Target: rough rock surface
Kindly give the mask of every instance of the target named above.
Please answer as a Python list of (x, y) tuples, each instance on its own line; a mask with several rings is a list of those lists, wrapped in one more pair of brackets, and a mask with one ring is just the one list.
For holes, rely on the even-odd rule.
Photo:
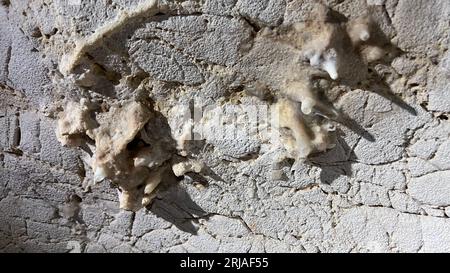
[[(247, 76), (252, 76), (270, 87), (279, 85), (276, 66), (283, 66), (284, 46), (255, 42), (256, 33), (312, 19), (317, 0), (242, 0), (158, 1), (159, 12), (148, 16), (144, 13), (109, 31), (107, 37), (88, 49), (80, 62), (92, 70), (75, 79), (77, 85), (68, 84), (71, 76), (60, 72), (62, 60), (74, 47), (75, 43), (93, 35), (124, 10), (132, 11), (147, 0), (78, 1), (74, 0), (25, 0), (21, 1), (0, 1), (0, 142), (0, 252), (344, 252), (450, 252), (450, 79), (449, 38), (450, 2), (443, 0), (324, 0), (335, 18), (345, 21), (359, 17), (368, 11), (393, 49), (393, 54), (360, 72), (369, 76), (362, 83), (338, 82), (327, 87), (329, 100), (352, 122), (337, 122), (336, 147), (325, 152), (314, 154), (305, 161), (279, 160), (282, 146), (271, 143), (263, 136), (247, 133), (245, 114), (238, 119), (239, 129), (234, 138), (218, 139), (210, 129), (203, 132), (202, 139), (172, 144), (185, 147), (186, 153), (174, 154), (173, 161), (189, 157), (203, 163), (195, 172), (183, 170), (178, 178), (163, 179), (151, 204), (135, 212), (119, 209), (116, 190), (107, 180), (93, 185), (94, 173), (85, 159), (89, 147), (72, 148), (61, 146), (56, 134), (57, 120), (67, 101), (79, 101), (81, 94), (86, 94), (102, 108), (142, 96), (142, 90), (147, 90), (160, 111), (160, 123), (147, 131), (159, 130), (176, 141), (183, 137), (183, 115), (174, 107), (181, 103), (195, 108), (197, 103), (215, 105), (221, 109), (228, 105), (252, 105), (264, 103), (259, 96), (252, 96)], [(224, 125), (235, 125), (232, 117)], [(204, 117), (206, 126), (214, 122)]]

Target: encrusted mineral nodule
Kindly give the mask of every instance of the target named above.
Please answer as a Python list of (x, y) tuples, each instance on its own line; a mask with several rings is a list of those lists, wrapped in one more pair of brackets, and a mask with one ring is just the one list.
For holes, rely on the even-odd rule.
[[(136, 210), (149, 204), (157, 186), (161, 181), (163, 173), (174, 154), (187, 155), (184, 146), (192, 130), (192, 119), (171, 129), (182, 131), (177, 140), (177, 151), (164, 148), (158, 143), (145, 138), (145, 126), (152, 123), (153, 108), (147, 101), (151, 100), (150, 81), (144, 81), (131, 84), (129, 80), (141, 72), (136, 69), (143, 69), (141, 61), (137, 61), (137, 68), (128, 71), (126, 76), (122, 75), (115, 89), (125, 89), (136, 97), (131, 99), (126, 93), (120, 102), (108, 102), (108, 98), (101, 94), (93, 100), (102, 100), (102, 105), (108, 107), (106, 111), (93, 110), (98, 104), (87, 100), (89, 91), (104, 88), (106, 82), (113, 81), (117, 73), (106, 71), (94, 61), (96, 56), (111, 39), (119, 39), (121, 31), (133, 24), (139, 24), (143, 18), (150, 19), (159, 10), (165, 9), (156, 1), (145, 1), (135, 8), (121, 12), (113, 19), (98, 29), (91, 35), (75, 41), (75, 48), (64, 55), (59, 67), (68, 84), (87, 89), (78, 103), (68, 100), (59, 121), (57, 130), (58, 138), (62, 144), (75, 146), (90, 145), (92, 154), (88, 161), (94, 174), (92, 182), (99, 182), (106, 179), (118, 186), (120, 207), (125, 209)], [(348, 77), (355, 68), (354, 63), (357, 59), (364, 68), (369, 62), (381, 59), (383, 49), (370, 42), (377, 37), (372, 35), (374, 24), (368, 15), (345, 22), (334, 22), (329, 20), (329, 8), (318, 4), (313, 20), (271, 29), (263, 29), (256, 34), (256, 43), (284, 43), (291, 54), (299, 56), (288, 61), (286, 69), (275, 71), (281, 83), (273, 91), (275, 103), (271, 109), (276, 117), (272, 125), (281, 132), (281, 140), (286, 150), (285, 157), (303, 161), (313, 152), (322, 152), (335, 146), (331, 135), (335, 128), (335, 122), (339, 117), (338, 112), (319, 88), (318, 82)], [(143, 49), (148, 45), (139, 41), (133, 44), (133, 38), (122, 43), (129, 44), (129, 52), (138, 52), (131, 59), (145, 59), (147, 55), (163, 50), (156, 45), (148, 50)], [(187, 172), (193, 171), (199, 173), (201, 170), (200, 163), (182, 162), (173, 165), (172, 170), (176, 176), (182, 176)], [(144, 146), (137, 145), (130, 151), (129, 146), (130, 142), (146, 142)], [(326, 72), (329, 77), (325, 77), (321, 71)], [(223, 48), (223, 54), (227, 54), (227, 49)], [(255, 65), (250, 58), (249, 65)]]
[[(147, 135), (145, 126), (155, 118), (150, 109), (151, 105), (140, 102), (132, 101), (126, 102), (122, 105), (111, 105), (106, 112), (100, 112), (95, 115), (95, 121), (92, 120), (93, 112), (86, 104), (85, 99), (81, 99), (79, 106), (69, 102), (59, 121), (57, 132), (60, 142), (67, 145), (80, 145), (92, 143), (92, 155), (88, 160), (94, 174), (93, 181), (98, 182), (107, 179), (118, 186), (120, 208), (132, 210), (138, 209), (149, 204), (153, 196), (153, 191), (161, 181), (164, 168), (163, 164), (170, 158), (169, 152), (163, 141), (151, 138)], [(141, 143), (137, 143), (133, 151), (129, 145), (139, 136)]]

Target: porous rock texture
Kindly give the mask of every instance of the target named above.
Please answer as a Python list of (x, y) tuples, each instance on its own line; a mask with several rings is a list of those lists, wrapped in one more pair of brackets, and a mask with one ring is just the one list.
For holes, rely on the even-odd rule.
[[(450, 1), (442, 0), (207, 0), (200, 1), (166, 0), (2, 0), (0, 11), (0, 251), (7, 252), (450, 252), (450, 70), (449, 39)], [(257, 109), (282, 108), (290, 119), (272, 131), (288, 134), (276, 141), (252, 127), (250, 110), (238, 116), (225, 110), (266, 105)], [(213, 127), (218, 124), (234, 129), (233, 137), (218, 137)], [(308, 140), (298, 141), (297, 127), (311, 129)], [(206, 106), (215, 106), (198, 118), (184, 115)], [(296, 154), (306, 143), (312, 147), (303, 154)], [(216, 110), (223, 110), (220, 122), (215, 122)], [(318, 94), (295, 92), (312, 89)], [(196, 124), (207, 128), (197, 133)], [(270, 127), (264, 119), (259, 126)]]

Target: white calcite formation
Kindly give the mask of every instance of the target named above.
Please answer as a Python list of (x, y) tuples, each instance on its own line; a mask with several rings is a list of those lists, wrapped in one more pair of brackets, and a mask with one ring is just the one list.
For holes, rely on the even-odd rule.
[[(138, 209), (149, 204), (153, 196), (153, 191), (161, 181), (164, 168), (162, 166), (170, 157), (162, 143), (148, 137), (146, 132), (145, 125), (154, 118), (150, 109), (150, 105), (134, 101), (126, 102), (122, 105), (112, 105), (105, 113), (97, 113), (93, 121), (93, 113), (85, 104), (85, 99), (82, 99), (78, 107), (71, 102), (67, 103), (66, 110), (62, 113), (57, 131), (59, 141), (65, 145), (80, 146), (84, 139), (84, 144), (92, 142), (92, 155), (88, 162), (93, 172), (93, 183), (99, 182), (108, 179), (118, 187), (120, 208), (131, 210)], [(137, 151), (131, 151), (128, 147), (138, 134), (143, 143), (137, 143)]]
[(330, 135), (336, 129), (332, 121), (340, 117), (337, 110), (325, 103), (327, 99), (314, 86), (319, 77), (323, 78), (318, 71), (311, 70), (309, 67), (325, 71), (331, 80), (338, 80), (341, 71), (345, 77), (346, 71), (354, 69), (352, 65), (352, 58), (359, 58), (365, 66), (374, 61), (380, 60), (384, 55), (384, 49), (376, 45), (371, 45), (371, 32), (373, 32), (374, 24), (368, 14), (344, 23), (327, 22), (328, 10), (326, 6), (318, 6), (314, 13), (314, 19), (306, 22), (296, 23), (290, 26), (267, 32), (262, 32), (261, 36), (267, 36), (266, 42), (269, 43), (273, 40), (280, 40), (291, 45), (294, 50), (307, 59), (310, 67), (303, 64), (298, 64), (299, 59), (293, 59), (291, 64), (288, 64), (291, 69), (283, 76), (282, 84), (279, 88), (279, 100), (274, 109), (278, 114), (278, 118), (275, 122), (280, 129), (285, 129), (283, 139), (288, 157), (295, 159), (304, 160), (313, 152), (319, 152), (324, 151), (335, 146)]

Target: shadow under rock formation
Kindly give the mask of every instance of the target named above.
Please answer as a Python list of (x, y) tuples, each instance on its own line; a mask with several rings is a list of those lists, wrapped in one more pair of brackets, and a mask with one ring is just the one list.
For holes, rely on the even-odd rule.
[(352, 169), (352, 165), (355, 159), (355, 155), (353, 151), (354, 147), (350, 147), (347, 143), (343, 138), (344, 134), (341, 130), (337, 129), (336, 134), (336, 146), (335, 148), (324, 153), (318, 154), (308, 159), (306, 163), (315, 166), (319, 167), (321, 170), (320, 176), (320, 180), (322, 183), (330, 185), (340, 176), (345, 176), (350, 177), (353, 173)]
[[(408, 104), (400, 97), (394, 93), (392, 89), (380, 73), (377, 71), (376, 66), (378, 65), (391, 66), (394, 59), (406, 53), (396, 46), (397, 45), (392, 44), (390, 40), (376, 23), (371, 24), (371, 37), (366, 43), (367, 46), (373, 46), (385, 49), (385, 55), (380, 60), (367, 64), (367, 80), (364, 84), (360, 82), (347, 85), (353, 89), (360, 88), (377, 94), (389, 100), (412, 115), (416, 116), (417, 112), (413, 107)], [(358, 57), (362, 59), (362, 55)], [(349, 37), (345, 38), (349, 40)]]
[(202, 209), (199, 205), (194, 202), (184, 188), (177, 182), (169, 186), (165, 185), (168, 188), (159, 190), (158, 196), (147, 208), (156, 215), (173, 224), (179, 229), (185, 232), (195, 235), (197, 234), (198, 228), (196, 224), (198, 224), (198, 219), (208, 214), (207, 212)]
[(195, 187), (198, 185), (202, 187), (209, 187), (209, 180), (224, 181), (221, 177), (214, 172), (211, 168), (205, 165), (200, 173), (188, 172), (182, 177), (176, 177), (170, 169), (164, 175), (163, 182), (158, 188), (158, 194), (153, 201), (147, 208), (154, 214), (175, 225), (178, 229), (191, 234), (197, 234), (198, 228), (198, 220), (201, 218), (207, 218), (211, 213), (204, 210), (191, 198), (185, 187)]
[[(176, 177), (170, 167), (163, 173), (162, 181), (157, 190), (157, 195), (153, 200), (146, 208), (156, 215), (173, 224), (179, 229), (192, 234), (196, 234), (198, 229), (195, 224), (199, 218), (207, 214), (201, 207), (194, 202), (186, 191), (182, 184), (183, 177)], [(171, 131), (167, 118), (158, 112), (158, 118), (153, 122), (149, 122), (146, 127), (147, 134), (150, 139), (163, 139), (172, 152), (175, 152), (175, 140), (172, 138)], [(186, 159), (172, 154), (171, 163), (180, 162)], [(184, 177), (188, 180), (192, 173), (187, 173)], [(203, 180), (194, 179), (201, 183)], [(192, 184), (187, 183), (190, 187)], [(202, 177), (205, 181), (207, 180)]]

